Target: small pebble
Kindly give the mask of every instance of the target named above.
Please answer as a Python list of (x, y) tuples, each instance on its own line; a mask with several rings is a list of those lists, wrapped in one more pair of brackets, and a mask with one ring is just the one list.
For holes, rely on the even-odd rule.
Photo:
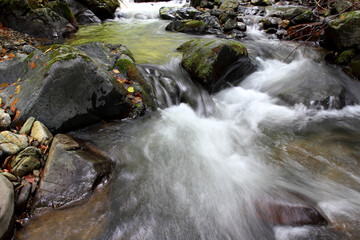
[(39, 177), (40, 175), (40, 171), (38, 170), (33, 170), (33, 173), (34, 177)]

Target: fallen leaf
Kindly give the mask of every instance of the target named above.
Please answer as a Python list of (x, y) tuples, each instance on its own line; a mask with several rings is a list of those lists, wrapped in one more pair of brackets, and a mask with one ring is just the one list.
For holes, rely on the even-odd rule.
[(17, 108), (13, 106), (10, 106), (9, 108), (14, 114), (16, 112)]
[(16, 120), (19, 116), (20, 115), (20, 111), (17, 110), (13, 119), (12, 122), (16, 121)]
[(31, 66), (29, 67), (33, 69), (37, 67), (37, 64), (35, 62), (31, 62), (28, 64)]
[(20, 98), (16, 98), (12, 103), (10, 107), (11, 108), (15, 106), (19, 99)]
[(7, 83), (1, 83), (0, 86), (0, 88), (4, 89), (5, 88), (9, 86), (11, 84)]
[(10, 101), (13, 97), (13, 95), (10, 95), (9, 98)]
[(2, 103), (2, 98), (0, 96), (0, 106)]
[(132, 87), (128, 87), (127, 91), (131, 93), (135, 92), (134, 91), (134, 88)]
[(17, 82), (20, 82), (21, 80), (20, 76), (17, 80)]
[(15, 89), (15, 94), (18, 94), (21, 90), (21, 85), (18, 85)]
[(12, 53), (11, 53), (7, 55), (9, 58), (14, 58), (16, 56)]
[(119, 70), (115, 69), (113, 69), (113, 72), (119, 74), (120, 73)]
[(38, 59), (38, 56), (36, 56), (35, 59)]
[(32, 175), (28, 175), (24, 177), (27, 182), (32, 183), (35, 181), (35, 177)]
[(45, 54), (49, 52), (49, 50), (50, 52), (52, 48), (51, 47), (49, 48), (45, 51)]

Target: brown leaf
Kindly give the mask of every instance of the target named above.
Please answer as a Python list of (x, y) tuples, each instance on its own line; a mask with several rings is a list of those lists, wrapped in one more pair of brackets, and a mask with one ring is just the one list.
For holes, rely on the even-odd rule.
[(12, 122), (16, 121), (16, 120), (19, 116), (20, 115), (20, 111), (17, 110), (13, 119)]
[(28, 64), (31, 66), (29, 67), (33, 69), (37, 67), (37, 64), (35, 62), (31, 62)]
[(10, 101), (13, 97), (13, 95), (10, 95), (9, 98)]
[(15, 106), (19, 99), (20, 98), (16, 98), (12, 103), (10, 107), (10, 108)]
[(15, 56), (13, 53), (11, 53), (7, 55), (9, 58), (13, 59)]
[(1, 89), (4, 89), (10, 85), (9, 83), (1, 83), (0, 86)]

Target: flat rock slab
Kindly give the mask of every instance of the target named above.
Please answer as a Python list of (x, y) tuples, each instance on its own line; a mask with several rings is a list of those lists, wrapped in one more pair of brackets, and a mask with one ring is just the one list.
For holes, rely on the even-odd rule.
[(1, 240), (6, 239), (11, 239), (12, 231), (13, 233), (14, 210), (14, 192), (12, 183), (5, 177), (0, 174), (0, 238)]
[(59, 134), (54, 137), (50, 150), (48, 159), (46, 163), (41, 181), (37, 192), (35, 196), (34, 207), (37, 208), (44, 208), (48, 207), (57, 208), (74, 201), (80, 200), (90, 194), (104, 176), (107, 176), (111, 170), (111, 162), (103, 156), (88, 150), (78, 144), (70, 135)]

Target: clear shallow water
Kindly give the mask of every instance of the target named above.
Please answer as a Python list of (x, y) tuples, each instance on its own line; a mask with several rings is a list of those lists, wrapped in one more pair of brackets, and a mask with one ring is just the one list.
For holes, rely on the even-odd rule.
[[(71, 134), (77, 137), (90, 141), (109, 155), (116, 163), (109, 192), (105, 195), (107, 207), (100, 212), (102, 231), (91, 238), (100, 239), (271, 239), (360, 239), (360, 109), (358, 105), (345, 107), (341, 110), (321, 110), (307, 107), (303, 103), (330, 95), (343, 88), (357, 94), (360, 84), (350, 79), (337, 68), (317, 61), (323, 54), (310, 48), (302, 49), (286, 63), (282, 62), (296, 45), (267, 39), (255, 29), (250, 29), (244, 44), (248, 46), (251, 59), (259, 69), (248, 77), (238, 86), (233, 86), (211, 96), (193, 84), (179, 66), (180, 58), (171, 54), (181, 42), (194, 36), (179, 34), (169, 34), (169, 42), (163, 29), (167, 23), (155, 19), (141, 20), (130, 19), (114, 21), (97, 26), (86, 27), (78, 36), (77, 41), (89, 41), (97, 37), (113, 43), (125, 43), (141, 63), (161, 63), (161, 66), (152, 64), (142, 65), (143, 72), (157, 76), (161, 83), (153, 81), (154, 90), (162, 103), (162, 109), (143, 118), (96, 125)], [(304, 203), (319, 210), (330, 221), (328, 226), (301, 226), (295, 227), (272, 224), (262, 218), (257, 210), (267, 202), (294, 204)], [(142, 37), (148, 26), (158, 26), (157, 41), (151, 41), (154, 54), (152, 58)], [(58, 228), (68, 228), (68, 222), (57, 221)], [(124, 42), (126, 38), (135, 39), (144, 44)], [(283, 95), (292, 96), (290, 103), (284, 103)], [(180, 103), (188, 92), (187, 102), (197, 102), (191, 104)], [(67, 238), (87, 236), (83, 235), (67, 234)], [(149, 32), (147, 38), (156, 35)], [(123, 26), (123, 22), (128, 21), (128, 25)], [(41, 224), (35, 220), (32, 224)]]

